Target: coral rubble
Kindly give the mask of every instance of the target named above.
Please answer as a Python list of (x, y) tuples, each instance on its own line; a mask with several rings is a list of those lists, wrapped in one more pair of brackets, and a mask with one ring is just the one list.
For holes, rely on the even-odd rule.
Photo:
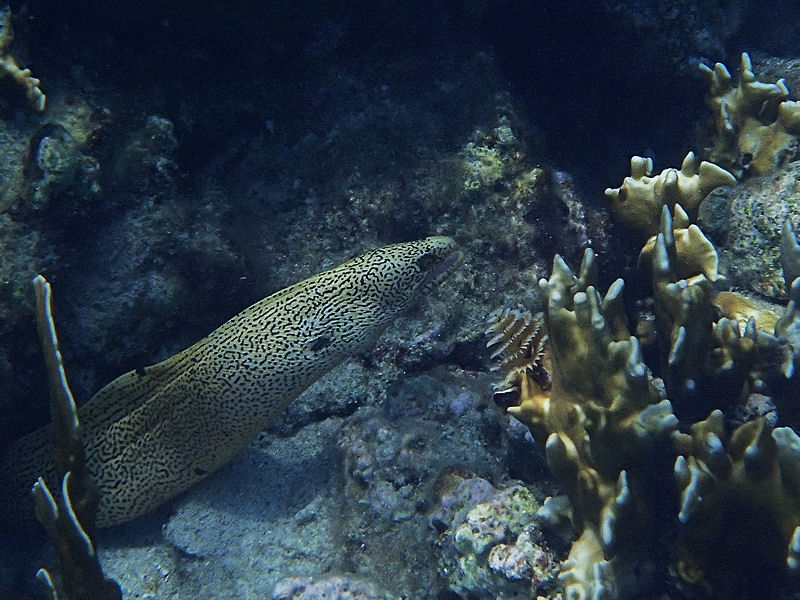
[(540, 504), (530, 490), (518, 483), (503, 489), (498, 489), (482, 478), (449, 475), (442, 484), (441, 507), (437, 513), (435, 526), (443, 532), (438, 545), (441, 551), (439, 572), (448, 582), (449, 589), (463, 597), (488, 597), (507, 599), (523, 596), (532, 597), (553, 578), (555, 570), (552, 554), (543, 543), (543, 534), (539, 525), (531, 516), (540, 508)]

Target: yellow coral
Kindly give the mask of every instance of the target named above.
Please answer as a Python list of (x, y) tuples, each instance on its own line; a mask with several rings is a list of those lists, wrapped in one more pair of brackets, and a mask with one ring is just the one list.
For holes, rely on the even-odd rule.
[(749, 55), (744, 52), (741, 57), (741, 72), (739, 84), (734, 88), (729, 70), (721, 63), (716, 63), (713, 69), (705, 65), (699, 65), (708, 80), (710, 91), (708, 104), (712, 111), (715, 134), (709, 153), (709, 159), (735, 171), (746, 169), (755, 174), (768, 173), (793, 160), (797, 155), (800, 142), (800, 104), (788, 101), (789, 93), (783, 78), (775, 83), (757, 82)]
[[(689, 224), (689, 217), (678, 203), (674, 208), (674, 216), (672, 220), (672, 235), (674, 239), (675, 251), (675, 258), (673, 266), (677, 276), (682, 279), (702, 275), (711, 281), (716, 281), (719, 277), (718, 269), (719, 265), (718, 253), (712, 244), (697, 225)], [(656, 244), (657, 236), (652, 236), (645, 244), (640, 253), (639, 261), (640, 267), (647, 268), (651, 265)]]
[[(550, 279), (539, 282), (547, 298), (545, 317), (550, 346), (552, 387), (549, 393), (532, 378), (529, 371), (515, 372), (520, 391), (520, 404), (507, 411), (529, 427), (535, 441), (544, 452), (551, 470), (568, 495), (573, 524), (581, 537), (573, 546), (561, 576), (569, 597), (588, 597), (633, 592), (625, 575), (632, 554), (645, 565), (654, 530), (653, 489), (647, 484), (655, 469), (663, 468), (667, 476), (669, 460), (664, 455), (670, 433), (678, 425), (668, 400), (664, 399), (642, 360), (638, 342), (628, 331), (622, 299), (623, 283), (618, 279), (602, 298), (593, 285), (596, 275), (593, 252), (587, 250), (578, 276), (557, 255)], [(551, 501), (544, 506), (547, 511), (565, 504)], [(502, 350), (513, 357), (517, 349)], [(559, 515), (545, 515), (554, 521)]]
[(631, 158), (631, 175), (625, 178), (620, 188), (606, 188), (605, 193), (617, 218), (630, 227), (644, 240), (655, 234), (658, 228), (662, 207), (667, 206), (672, 210), (676, 204), (680, 204), (693, 221), (696, 217), (700, 204), (710, 191), (718, 187), (735, 183), (734, 176), (717, 165), (704, 161), (698, 164), (693, 153), (689, 152), (683, 160), (680, 170), (672, 168), (666, 169), (656, 176), (651, 175), (653, 166), (652, 159), (635, 156)]
[[(667, 205), (662, 205), (659, 231), (643, 252), (643, 261), (650, 263), (656, 326), (662, 349), (661, 382), (652, 376), (642, 359), (637, 340), (630, 336), (621, 299), (623, 281), (615, 281), (604, 298), (595, 289), (596, 272), (592, 252), (588, 249), (578, 276), (557, 256), (550, 279), (539, 282), (546, 299), (545, 323), (548, 330), (551, 385), (546, 387), (533, 377), (527, 340), (536, 338), (530, 317), (511, 310), (496, 315), (494, 353), (510, 373), (504, 383), (519, 392), (519, 404), (507, 410), (528, 427), (567, 497), (548, 499), (537, 515), (555, 526), (570, 522), (578, 536), (559, 575), (565, 598), (634, 597), (660, 542), (667, 535), (671, 520), (658, 517), (671, 510), (678, 514), (678, 538), (672, 549), (672, 570), (683, 587), (697, 588), (712, 597), (763, 597), (763, 591), (800, 575), (800, 437), (791, 428), (774, 428), (763, 416), (740, 426), (728, 437), (721, 411), (694, 425), (690, 434), (678, 433), (677, 421), (664, 390), (692, 420), (708, 415), (708, 399), (734, 404), (755, 392), (774, 395), (777, 403), (800, 360), (800, 248), (787, 221), (780, 248), (786, 278), (794, 278), (788, 309), (775, 324), (775, 336), (763, 330), (776, 320), (774, 313), (733, 293), (716, 293), (710, 281), (718, 278), (716, 250), (676, 203), (674, 221)], [(680, 498), (664, 490), (672, 467)], [(733, 316), (716, 319), (720, 312)]]
[(743, 328), (752, 317), (759, 329), (768, 332), (773, 332), (780, 315), (772, 305), (762, 300), (748, 297), (739, 292), (731, 291), (720, 291), (714, 295), (712, 301), (723, 316), (737, 321)]
[(0, 78), (9, 77), (15, 82), (24, 88), (26, 96), (30, 104), (36, 111), (41, 112), (45, 109), (46, 97), (39, 87), (40, 80), (32, 76), (30, 69), (20, 69), (14, 57), (7, 53), (14, 36), (11, 21), (10, 10), (0, 11)]
[[(61, 572), (61, 585), (68, 599), (91, 598), (98, 600), (121, 600), (122, 594), (119, 585), (103, 573), (96, 553), (94, 540), (98, 491), (86, 465), (82, 429), (63, 365), (53, 318), (50, 284), (40, 275), (33, 280), (36, 297), (36, 320), (47, 369), (53, 422), (46, 432), (52, 436), (52, 449), (58, 477), (61, 481), (60, 497), (54, 497), (41, 477), (32, 485), (36, 516), (46, 531), (54, 547)], [(50, 573), (45, 569), (40, 569), (36, 576), (50, 588), (52, 598), (57, 600), (59, 596)]]
[(739, 152), (751, 173), (758, 175), (771, 172), (794, 159), (797, 155), (800, 138), (800, 103), (791, 101), (781, 102), (778, 108), (778, 114), (775, 121), (767, 125), (762, 125), (760, 121), (753, 119), (747, 119), (739, 134), (738, 143)]
[(788, 576), (798, 574), (800, 553), (800, 437), (790, 428), (773, 428), (763, 417), (746, 423), (727, 435), (723, 414), (716, 409), (705, 420), (693, 425), (689, 434), (675, 434), (674, 441), (679, 454), (674, 468), (681, 495), (679, 518), (681, 529), (676, 546), (673, 568), (683, 582), (712, 592), (718, 597), (731, 597), (750, 592), (762, 597)]

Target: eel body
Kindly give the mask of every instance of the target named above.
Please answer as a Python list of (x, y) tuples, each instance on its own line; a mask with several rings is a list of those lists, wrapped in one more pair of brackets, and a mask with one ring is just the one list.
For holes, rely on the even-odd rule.
[[(103, 388), (79, 409), (88, 467), (100, 490), (97, 525), (103, 527), (126, 522), (150, 511), (212, 473), (244, 449), (254, 437), (284, 411), (290, 402), (322, 375), (349, 356), (368, 347), (401, 310), (421, 296), (461, 260), (451, 238), (431, 237), (418, 241), (391, 245), (367, 252), (335, 268), (292, 285), (250, 306), (189, 348), (157, 364), (121, 375)], [(18, 512), (21, 506), (32, 506), (28, 490), (40, 474), (53, 489), (54, 479), (49, 425), (13, 442), (0, 457), (0, 510)]]

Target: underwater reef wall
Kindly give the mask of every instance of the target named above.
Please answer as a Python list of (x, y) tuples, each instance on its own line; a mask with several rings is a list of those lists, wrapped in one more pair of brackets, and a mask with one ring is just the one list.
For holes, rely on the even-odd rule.
[[(673, 599), (771, 591), (763, 576), (785, 577), (796, 517), (794, 482), (794, 442), (784, 425), (797, 425), (793, 311), (776, 326), (790, 293), (780, 260), (780, 224), (796, 212), (794, 134), (785, 126), (755, 164), (774, 164), (776, 170), (756, 178), (748, 146), (729, 145), (728, 175), (709, 167), (717, 133), (712, 115), (694, 147), (697, 159), (681, 165), (706, 86), (697, 64), (736, 63), (746, 31), (782, 30), (781, 48), (793, 39), (770, 2), (601, 2), (589, 12), (600, 19), (589, 28), (580, 3), (466, 3), (458, 9), (415, 1), (425, 21), (388, 3), (303, 3), (288, 13), (273, 4), (77, 2), (83, 10), (36, 0), (14, 17), (16, 38), (4, 53), (41, 80), (48, 101), (38, 113), (13, 77), (0, 78), (0, 408), (4, 416), (0, 444), (46, 420), (43, 370), (31, 321), (30, 277), (42, 270), (54, 284), (64, 356), (80, 401), (122, 372), (170, 356), (260, 296), (373, 246), (430, 234), (454, 234), (466, 252), (466, 264), (443, 295), (392, 327), (382, 342), (315, 386), (229, 468), (131, 528), (101, 533), (99, 553), (127, 596), (184, 598), (325, 596), (438, 598), (555, 597), (561, 591), (641, 590)], [(570, 401), (523, 427), (492, 403), (482, 318), (498, 305), (535, 312), (559, 292), (551, 350), (535, 350), (513, 377), (532, 376), (532, 416), (559, 397)], [(602, 189), (619, 185), (630, 153), (641, 155), (623, 197), (650, 197), (646, 229), (608, 220), (629, 211), (603, 204)], [(34, 596), (29, 564), (48, 564), (46, 551), (31, 559), (15, 546), (17, 567), (0, 570), (0, 587)], [(736, 562), (747, 534), (725, 510), (744, 505), (742, 513), (763, 529), (764, 561)], [(774, 44), (765, 37), (751, 54), (753, 77), (775, 87), (786, 59), (763, 55)], [(516, 41), (488, 22), (560, 24), (541, 38), (524, 27)], [(662, 216), (657, 187), (670, 207), (674, 244), (658, 241)], [(552, 363), (556, 346), (582, 348), (579, 366)], [(570, 381), (574, 373), (599, 373), (597, 378), (620, 397)], [(776, 132), (778, 106), (769, 105), (752, 130)], [(595, 249), (594, 273), (566, 272), (579, 264), (586, 246)], [(556, 251), (563, 256), (552, 287), (540, 288)], [(730, 545), (733, 573), (707, 557)], [(518, 76), (500, 48), (528, 48), (530, 62), (511, 52)], [(590, 436), (559, 422), (577, 413)], [(741, 79), (732, 67), (730, 88), (718, 98), (735, 96)], [(547, 471), (549, 429), (559, 429), (549, 454), (557, 468)], [(636, 256), (619, 249), (645, 245), (640, 272)], [(639, 453), (654, 460), (652, 473), (639, 467)], [(790, 103), (798, 78), (786, 76)], [(606, 26), (611, 36), (585, 36)], [(571, 553), (570, 527), (580, 535)], [(760, 463), (747, 467), (748, 448)]]
[[(489, 53), (440, 54), (436, 45), (425, 58), (426, 72), (410, 86), (406, 58), (366, 68), (327, 64), (302, 109), (321, 114), (300, 136), (287, 131), (296, 117), (261, 105), (249, 108), (246, 133), (226, 133), (224, 148), (208, 156), (201, 174), (186, 171), (187, 132), (191, 119), (224, 119), (198, 109), (187, 91), (180, 109), (152, 110), (101, 85), (90, 87), (77, 69), (74, 82), (47, 69), (48, 106), (40, 116), (21, 101), (8, 106), (16, 118), (0, 122), (9, 136), (9, 185), (3, 196), (3, 280), (9, 293), (1, 296), (4, 372), (0, 382), (9, 389), (0, 445), (44, 420), (41, 360), (30, 323), (30, 277), (41, 269), (53, 284), (64, 358), (78, 403), (119, 373), (157, 360), (197, 340), (250, 301), (376, 243), (397, 241), (417, 233), (457, 232), (470, 262), (443, 296), (389, 329), (387, 338), (302, 397), (288, 415), (226, 471), (151, 517), (121, 531), (100, 532), (98, 553), (107, 572), (120, 582), (125, 596), (168, 595), (190, 598), (267, 596), (286, 577), (333, 572), (370, 580), (389, 592), (420, 597), (439, 586), (436, 560), (431, 559), (436, 535), (426, 517), (442, 473), (463, 467), (492, 482), (503, 479), (508, 451), (499, 410), (486, 399), (489, 382), (480, 353), (481, 315), (494, 304), (497, 287), (510, 297), (524, 295), (546, 266), (544, 250), (557, 235), (566, 246), (603, 245), (603, 215), (584, 204), (572, 178), (547, 166), (521, 133), (527, 131)], [(0, 589), (35, 595), (31, 564), (52, 567), (51, 557), (32, 540), (0, 546), (16, 550), (0, 574)], [(498, 258), (519, 267), (490, 277)], [(530, 243), (542, 245), (542, 255), (531, 255)]]

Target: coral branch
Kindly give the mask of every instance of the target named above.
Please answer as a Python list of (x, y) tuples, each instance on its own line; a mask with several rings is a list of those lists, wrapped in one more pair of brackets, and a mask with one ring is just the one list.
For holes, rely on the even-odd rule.
[[(33, 280), (36, 298), (36, 320), (45, 360), (49, 383), (55, 468), (61, 483), (61, 495), (56, 499), (41, 476), (33, 486), (36, 515), (48, 534), (57, 554), (65, 600), (121, 600), (122, 594), (118, 584), (103, 574), (93, 543), (98, 495), (97, 490), (86, 468), (81, 432), (75, 403), (67, 381), (52, 315), (51, 290), (49, 283), (40, 275)], [(59, 600), (57, 589), (48, 571), (42, 568), (36, 575), (49, 586), (53, 600)]]
[(7, 52), (14, 35), (11, 23), (10, 10), (0, 10), (0, 78), (9, 77), (15, 82), (24, 88), (26, 96), (32, 108), (38, 112), (44, 111), (46, 103), (46, 97), (39, 87), (40, 80), (32, 76), (29, 68), (21, 69), (14, 58)]

